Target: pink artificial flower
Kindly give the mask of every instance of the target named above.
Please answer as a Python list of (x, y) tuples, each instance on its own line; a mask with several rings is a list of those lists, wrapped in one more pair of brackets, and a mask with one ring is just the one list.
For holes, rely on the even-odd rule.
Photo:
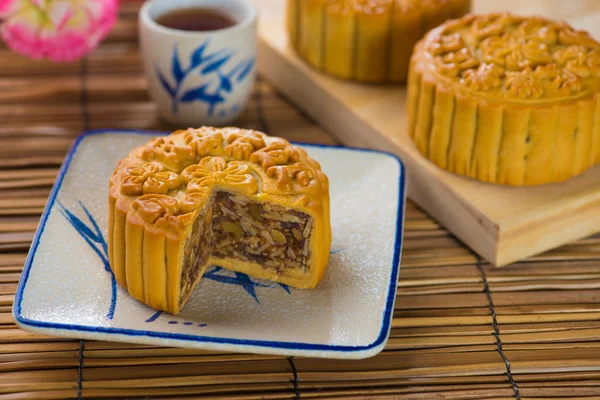
[(0, 35), (11, 49), (23, 55), (36, 59), (48, 58), (53, 61), (71, 61), (81, 58), (95, 48), (98, 44), (108, 33), (116, 21), (118, 4), (118, 0), (0, 0)]

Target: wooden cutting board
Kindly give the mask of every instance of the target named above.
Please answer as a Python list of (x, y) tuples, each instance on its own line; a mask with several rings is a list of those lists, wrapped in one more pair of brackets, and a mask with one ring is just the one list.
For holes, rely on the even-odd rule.
[[(260, 73), (282, 92), (346, 145), (379, 149), (394, 153), (402, 159), (408, 171), (408, 196), (485, 259), (497, 266), (502, 266), (600, 231), (600, 167), (593, 168), (583, 175), (564, 183), (525, 188), (514, 188), (482, 183), (446, 172), (438, 168), (420, 155), (407, 134), (407, 119), (405, 110), (406, 90), (400, 86), (371, 86), (345, 82), (323, 75), (309, 67), (297, 57), (288, 45), (284, 22), (283, 8), (279, 6), (265, 11), (259, 28), (261, 40), (258, 65)], [(563, 17), (578, 28), (588, 30), (597, 35), (600, 7), (585, 2), (521, 2), (510, 1), (476, 1), (475, 11), (503, 10), (509, 7), (514, 12), (528, 14), (533, 12), (554, 18)], [(570, 8), (563, 7), (568, 3)]]

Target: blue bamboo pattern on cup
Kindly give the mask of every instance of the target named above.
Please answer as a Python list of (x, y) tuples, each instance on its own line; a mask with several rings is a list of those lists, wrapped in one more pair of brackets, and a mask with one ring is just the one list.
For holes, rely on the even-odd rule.
[(58, 203), (59, 211), (98, 256), (103, 263), (105, 271), (110, 275), (111, 281), (111, 302), (106, 317), (109, 320), (113, 319), (116, 306), (117, 296), (117, 287), (115, 277), (110, 267), (107, 243), (97, 223), (87, 208), (79, 200), (79, 204), (86, 215), (88, 223), (85, 222), (68, 209), (59, 201)]
[[(191, 53), (188, 67), (184, 69), (177, 45), (174, 45), (173, 52), (171, 59), (170, 79), (156, 66), (156, 72), (162, 86), (172, 99), (172, 107), (173, 113), (177, 113), (179, 104), (198, 101), (208, 104), (208, 116), (214, 115), (216, 106), (226, 101), (226, 94), (231, 93), (235, 85), (242, 83), (254, 68), (255, 57), (247, 58), (232, 66), (230, 61), (235, 54), (224, 49), (210, 53), (207, 49), (210, 42), (209, 38)], [(197, 87), (185, 88), (184, 83), (185, 79), (193, 74), (198, 74), (205, 79), (205, 83)]]

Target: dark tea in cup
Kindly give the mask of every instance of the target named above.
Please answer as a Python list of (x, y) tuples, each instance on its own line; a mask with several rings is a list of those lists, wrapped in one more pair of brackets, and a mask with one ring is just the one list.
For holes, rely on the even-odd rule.
[(173, 29), (188, 31), (213, 31), (228, 28), (238, 23), (232, 17), (219, 10), (207, 8), (185, 8), (183, 9), (177, 9), (157, 17), (156, 22), (161, 25)]

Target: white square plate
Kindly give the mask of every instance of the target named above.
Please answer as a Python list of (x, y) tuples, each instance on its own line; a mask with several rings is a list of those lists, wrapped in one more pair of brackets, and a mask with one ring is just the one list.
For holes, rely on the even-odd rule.
[(116, 283), (106, 260), (107, 194), (108, 182), (117, 162), (133, 148), (162, 133), (152, 132), (103, 130), (85, 133), (76, 140), (59, 174), (38, 228), (17, 291), (13, 312), (18, 325), (31, 332), (68, 337), (240, 352), (336, 358), (367, 358), (382, 350), (388, 337), (395, 299), (401, 249), (405, 198), (405, 174), (401, 162), (394, 156), (374, 151), (314, 145), (300, 145), (319, 162), (330, 180), (331, 216), (333, 239), (330, 262), (322, 282), (314, 290), (298, 290), (271, 282), (258, 280), (214, 266), (210, 267), (179, 316), (158, 312), (132, 298)]

